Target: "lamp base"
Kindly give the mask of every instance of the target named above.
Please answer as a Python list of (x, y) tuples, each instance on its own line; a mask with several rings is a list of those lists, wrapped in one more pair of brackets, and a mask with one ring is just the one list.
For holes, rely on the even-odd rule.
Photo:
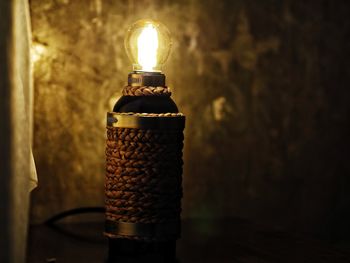
[(107, 263), (140, 263), (144, 262), (161, 263), (176, 263), (176, 241), (162, 242), (145, 242), (133, 240), (123, 239), (109, 239), (109, 247), (108, 258)]

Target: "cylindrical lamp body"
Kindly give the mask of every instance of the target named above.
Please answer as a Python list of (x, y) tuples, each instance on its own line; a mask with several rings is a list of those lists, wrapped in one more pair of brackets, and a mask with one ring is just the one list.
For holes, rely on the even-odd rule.
[(175, 262), (176, 240), (180, 235), (180, 220), (182, 189), (182, 162), (183, 132), (185, 120), (184, 116), (178, 112), (177, 106), (170, 97), (170, 93), (158, 93), (163, 89), (152, 87), (148, 89), (134, 84), (131, 89), (129, 76), (129, 92), (122, 92), (125, 94), (116, 103), (113, 109), (107, 116), (107, 144), (106, 153), (107, 157), (106, 180), (106, 224), (105, 233), (109, 240), (109, 257), (108, 262)]

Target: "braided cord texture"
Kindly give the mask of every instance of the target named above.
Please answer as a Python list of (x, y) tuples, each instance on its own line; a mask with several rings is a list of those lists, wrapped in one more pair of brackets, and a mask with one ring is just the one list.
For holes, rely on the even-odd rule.
[[(182, 157), (183, 140), (184, 138), (182, 130), (145, 130), (141, 129), (112, 127), (108, 126), (107, 131), (106, 164), (105, 191), (106, 198), (105, 202), (106, 210), (106, 219), (115, 222), (140, 223), (150, 224), (179, 222), (181, 210), (182, 186), (182, 168), (183, 164)], [(109, 236), (122, 238), (141, 239), (150, 239), (149, 237), (135, 236), (123, 236), (107, 233)], [(156, 237), (156, 241), (171, 239), (175, 237)]]
[(127, 86), (123, 88), (122, 94), (125, 96), (166, 96), (170, 97), (171, 96), (171, 92), (169, 87), (165, 87), (159, 86), (160, 87), (142, 86)]

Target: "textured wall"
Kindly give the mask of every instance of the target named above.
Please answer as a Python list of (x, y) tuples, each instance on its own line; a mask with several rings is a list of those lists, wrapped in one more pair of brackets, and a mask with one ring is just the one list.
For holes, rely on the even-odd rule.
[(180, 109), (188, 116), (186, 133), (183, 213), (184, 217), (222, 217), (239, 216), (291, 229), (295, 228), (316, 233), (338, 232), (336, 226), (344, 224), (343, 219), (349, 219), (349, 180), (350, 166), (347, 162), (349, 154), (349, 93), (345, 76), (350, 73), (347, 64), (348, 9), (346, 1), (291, 1), (285, 0), (243, 1), (192, 0), (188, 1), (158, 1), (142, 0), (107, 1), (31, 0), (31, 8), (34, 40), (37, 45), (35, 72), (35, 152), (40, 186), (32, 195), (32, 220), (36, 222), (60, 211), (79, 206), (103, 205), (105, 114), (120, 95), (131, 67), (124, 52), (123, 41), (125, 30), (134, 21), (141, 18), (153, 18), (161, 20), (172, 32), (174, 43), (172, 53), (164, 71)]

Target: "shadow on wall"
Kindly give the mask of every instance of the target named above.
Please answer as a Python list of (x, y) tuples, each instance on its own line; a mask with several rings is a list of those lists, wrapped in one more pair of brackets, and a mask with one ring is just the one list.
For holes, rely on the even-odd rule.
[(242, 217), (280, 227), (323, 235), (341, 235), (349, 216), (349, 165), (347, 161), (349, 141), (348, 137), (349, 95), (345, 78), (348, 73), (344, 51), (348, 41), (344, 41), (349, 22), (346, 18), (349, 4), (345, 1), (336, 4), (331, 1), (305, 3), (301, 1), (215, 1), (211, 0), (169, 1), (92, 1), (88, 4), (77, 1), (47, 1), (31, 0), (31, 8), (34, 40), (39, 48), (35, 66), (35, 154), (40, 183), (39, 188), (33, 193), (31, 218), (33, 222), (39, 222), (58, 212), (74, 207), (103, 205), (105, 126), (105, 115), (120, 95), (131, 67), (124, 51), (123, 41), (126, 28), (137, 19), (148, 17), (162, 21), (172, 32), (174, 44), (165, 72), (178, 105), (188, 117), (186, 130), (183, 217)]

